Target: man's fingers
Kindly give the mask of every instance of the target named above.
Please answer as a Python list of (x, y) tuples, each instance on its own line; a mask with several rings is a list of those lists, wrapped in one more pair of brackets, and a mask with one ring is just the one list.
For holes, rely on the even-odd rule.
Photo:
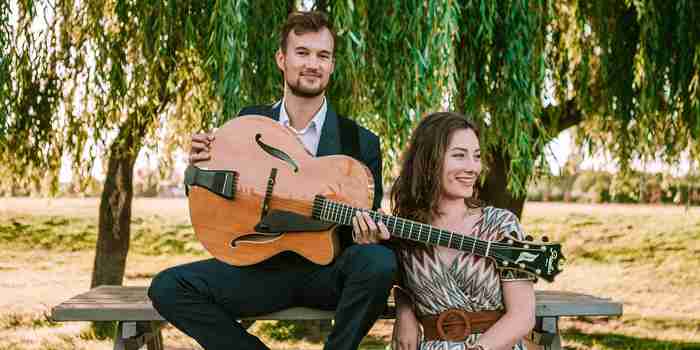
[(193, 151), (197, 151), (209, 150), (209, 144), (201, 141), (193, 141), (191, 145), (192, 152)]
[(352, 219), (353, 229), (352, 233), (353, 239), (354, 241), (359, 244), (364, 244), (365, 240), (364, 235), (359, 223), (360, 221), (357, 216)]
[(357, 212), (356, 213), (356, 217), (357, 221), (362, 233), (362, 236), (366, 236), (369, 229), (368, 228), (367, 223), (362, 215), (363, 214), (359, 211)]
[(377, 232), (378, 230), (376, 223), (374, 221), (367, 212), (362, 212), (364, 220), (367, 225), (369, 232), (372, 233)]
[(208, 160), (212, 157), (211, 156), (209, 153), (205, 152), (201, 152), (199, 153), (194, 153), (190, 154), (189, 161), (190, 159), (190, 163), (195, 163), (201, 161)]
[(191, 138), (193, 142), (197, 141), (198, 142), (208, 143), (214, 140), (215, 138), (213, 134), (211, 133), (196, 133), (198, 134), (193, 134)]
[(379, 235), (382, 240), (386, 240), (390, 239), (390, 233), (388, 230), (388, 229), (382, 221), (381, 220), (378, 224), (380, 235)]

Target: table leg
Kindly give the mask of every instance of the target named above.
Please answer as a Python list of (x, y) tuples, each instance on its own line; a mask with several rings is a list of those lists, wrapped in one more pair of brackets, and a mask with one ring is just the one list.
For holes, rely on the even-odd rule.
[(558, 317), (542, 317), (541, 322), (540, 328), (546, 335), (551, 337), (549, 344), (544, 344), (545, 350), (562, 350), (561, 342), (561, 338), (559, 333), (558, 324)]
[(117, 333), (114, 340), (114, 350), (137, 350), (146, 345), (148, 350), (164, 350), (161, 329), (164, 323), (159, 321), (119, 321), (117, 329)]
[(147, 350), (163, 350), (164, 348), (163, 339), (161, 330), (165, 323), (160, 321), (152, 321), (148, 323), (148, 325), (151, 336), (147, 341)]

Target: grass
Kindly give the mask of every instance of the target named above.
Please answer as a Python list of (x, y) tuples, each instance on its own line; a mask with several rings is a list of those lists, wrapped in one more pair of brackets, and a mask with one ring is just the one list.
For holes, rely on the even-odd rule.
[[(54, 251), (76, 251), (94, 249), (96, 242), (97, 222), (96, 218), (73, 218), (39, 215), (20, 215), (5, 219), (0, 224), (0, 245), (10, 248), (25, 249), (50, 249)], [(191, 226), (184, 223), (173, 223), (158, 214), (132, 218), (131, 233), (131, 246), (134, 252), (147, 255), (177, 254), (198, 253), (203, 254), (204, 250), (197, 241)]]
[(672, 341), (665, 341), (659, 340), (649, 337), (641, 337), (610, 333), (596, 333), (590, 334), (584, 333), (576, 328), (562, 330), (568, 342), (566, 348), (569, 349), (606, 349), (635, 350), (639, 349), (658, 350), (695, 350), (700, 349), (700, 342)]
[[(565, 349), (621, 350), (626, 349), (700, 349), (700, 249), (700, 207), (686, 212), (683, 207), (655, 206), (528, 203), (524, 209), (523, 227), (535, 237), (546, 235), (552, 240), (561, 242), (568, 261), (564, 271), (554, 283), (539, 282), (536, 288), (567, 290), (609, 297), (624, 303), (624, 316), (612, 319), (591, 318), (561, 319)], [(110, 349), (110, 342), (91, 335), (86, 324), (52, 323), (45, 315), (51, 306), (88, 288), (97, 230), (97, 200), (72, 200), (4, 199), (0, 203), (0, 291), (4, 298), (0, 302), (0, 350), (21, 349)], [(154, 274), (168, 266), (209, 256), (196, 240), (189, 224), (186, 200), (137, 199), (134, 203), (131, 246), (125, 283), (131, 285), (147, 285)], [(285, 341), (266, 336), (283, 330), (272, 323), (259, 323), (257, 331), (273, 349), (321, 349), (323, 344), (314, 340)], [(392, 321), (379, 321), (363, 343), (362, 350), (385, 349), (391, 334)], [(173, 349), (200, 349), (194, 342), (172, 327), (165, 329), (166, 344)]]

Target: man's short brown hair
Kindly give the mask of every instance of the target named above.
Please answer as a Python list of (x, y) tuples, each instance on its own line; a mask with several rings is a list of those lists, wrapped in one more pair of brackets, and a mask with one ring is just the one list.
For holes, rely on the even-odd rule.
[(329, 30), (333, 39), (333, 47), (335, 52), (335, 50), (337, 39), (336, 34), (328, 17), (325, 13), (318, 11), (296, 11), (289, 14), (287, 20), (281, 29), (280, 34), (280, 48), (284, 54), (286, 52), (289, 33), (293, 30), (296, 35), (300, 35), (311, 32), (318, 32), (325, 28)]

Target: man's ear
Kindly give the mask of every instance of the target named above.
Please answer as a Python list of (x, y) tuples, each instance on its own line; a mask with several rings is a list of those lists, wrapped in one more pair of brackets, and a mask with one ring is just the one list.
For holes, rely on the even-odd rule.
[(285, 56), (281, 49), (278, 49), (275, 55), (276, 64), (281, 71), (284, 72), (284, 65), (286, 57)]

